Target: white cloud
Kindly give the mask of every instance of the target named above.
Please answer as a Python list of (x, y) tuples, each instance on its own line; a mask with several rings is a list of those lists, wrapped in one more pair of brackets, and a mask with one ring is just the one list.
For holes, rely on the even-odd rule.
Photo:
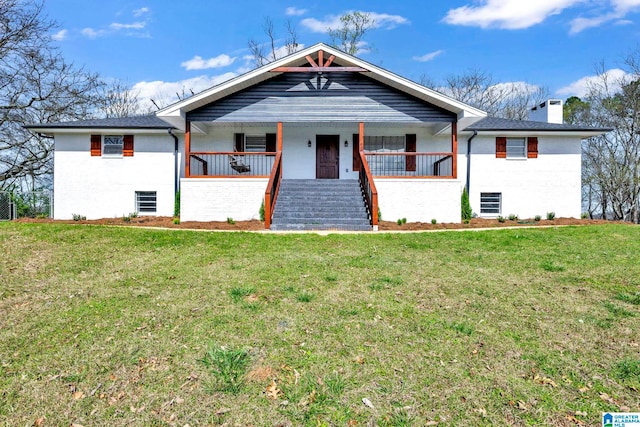
[(622, 20), (626, 15), (636, 9), (640, 8), (640, 0), (610, 0), (613, 8), (610, 12), (591, 17), (578, 17), (571, 21), (570, 33), (575, 34), (587, 29), (601, 26), (603, 24), (612, 21), (617, 21), (616, 24), (625, 24), (631, 21)]
[(174, 82), (156, 81), (142, 81), (133, 85), (131, 91), (137, 94), (140, 101), (144, 109), (150, 109), (155, 110), (155, 107), (151, 101), (152, 99), (161, 106), (165, 106), (178, 101), (178, 94), (187, 93), (185, 94), (197, 93), (228, 80), (237, 76), (237, 73), (232, 72), (228, 72), (223, 74), (215, 76), (208, 76), (204, 75), (184, 80)]
[(583, 2), (585, 0), (537, 0), (533, 1), (511, 0), (480, 0), (478, 5), (471, 6), (469, 5), (449, 10), (443, 21), (452, 25), (475, 26), (482, 28), (521, 29), (528, 28), (542, 22), (550, 16), (561, 13), (565, 9)]
[(96, 30), (90, 27), (86, 27), (81, 30), (82, 35), (91, 39), (95, 39), (96, 38), (104, 35), (106, 31), (102, 30)]
[(117, 31), (125, 29), (144, 29), (146, 25), (146, 22), (145, 22), (139, 21), (141, 22), (134, 22), (130, 24), (114, 23), (110, 24), (110, 28)]
[(195, 56), (191, 59), (187, 61), (182, 62), (180, 65), (188, 70), (199, 70), (213, 68), (219, 68), (228, 66), (232, 64), (236, 59), (236, 57), (231, 57), (225, 54), (221, 54), (216, 57), (204, 59), (200, 56)]
[(59, 31), (51, 36), (52, 39), (58, 41), (62, 41), (66, 39), (68, 35), (68, 31), (67, 29), (63, 29)]
[[(328, 15), (322, 21), (314, 18), (307, 18), (302, 20), (301, 24), (312, 32), (321, 33), (326, 33), (329, 28), (335, 29), (342, 25), (339, 15)], [(371, 12), (360, 12), (364, 14), (368, 14), (373, 21), (373, 28), (392, 29), (399, 25), (411, 23), (408, 19), (398, 15), (391, 15), (383, 13)], [(353, 12), (345, 12), (349, 14)]]
[(285, 11), (285, 14), (288, 16), (300, 16), (305, 14), (308, 10), (306, 9), (301, 9), (294, 7), (287, 7)]
[(414, 56), (412, 59), (419, 62), (428, 62), (432, 60), (443, 53), (445, 52), (442, 50), (438, 50), (421, 56)]
[(135, 10), (133, 10), (133, 16), (135, 17), (139, 17), (145, 14), (150, 12), (150, 9), (147, 7), (143, 7)]
[(584, 97), (588, 95), (591, 90), (598, 88), (603, 84), (603, 76), (610, 86), (610, 90), (615, 91), (620, 88), (620, 84), (629, 80), (632, 76), (624, 71), (616, 68), (614, 69), (610, 69), (599, 75), (586, 76), (568, 85), (557, 90), (556, 94), (567, 97), (572, 96)]

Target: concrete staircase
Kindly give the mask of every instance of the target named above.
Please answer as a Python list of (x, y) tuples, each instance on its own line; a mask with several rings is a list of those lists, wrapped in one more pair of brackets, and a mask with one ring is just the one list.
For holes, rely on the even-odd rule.
[(337, 180), (333, 179), (315, 180), (289, 180), (282, 180), (273, 215), (271, 230), (340, 230), (371, 231), (372, 229), (358, 180)]

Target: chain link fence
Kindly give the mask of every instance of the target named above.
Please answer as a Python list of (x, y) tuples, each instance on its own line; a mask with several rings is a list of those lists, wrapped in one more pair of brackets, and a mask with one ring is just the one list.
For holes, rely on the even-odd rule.
[(53, 199), (51, 191), (33, 191), (31, 192), (16, 193), (8, 192), (0, 192), (0, 220), (11, 220), (24, 217), (39, 218), (47, 218), (52, 217), (52, 203)]

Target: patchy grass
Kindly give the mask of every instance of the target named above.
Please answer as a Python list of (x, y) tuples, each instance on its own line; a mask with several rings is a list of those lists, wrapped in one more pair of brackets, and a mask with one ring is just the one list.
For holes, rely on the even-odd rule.
[(1, 223), (0, 236), (0, 425), (31, 425), (44, 416), (45, 425), (175, 426), (192, 425), (337, 425), (420, 426), (432, 422), (449, 425), (598, 425), (602, 411), (639, 411), (640, 275), (640, 227), (619, 225), (426, 234), (282, 235), (145, 230), (51, 224)]

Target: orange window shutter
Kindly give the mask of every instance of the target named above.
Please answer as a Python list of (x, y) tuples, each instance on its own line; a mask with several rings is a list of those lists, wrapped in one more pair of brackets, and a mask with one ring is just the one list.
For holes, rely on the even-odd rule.
[(527, 141), (527, 157), (530, 158), (537, 158), (538, 156), (538, 138), (536, 137), (529, 137)]
[(496, 158), (506, 158), (506, 137), (496, 137)]
[(101, 135), (91, 135), (90, 140), (90, 148), (91, 156), (101, 156)]
[(123, 156), (126, 157), (132, 157), (134, 154), (134, 136), (132, 135), (124, 135), (123, 140)]
[[(416, 134), (407, 134), (405, 138), (406, 138), (406, 153), (415, 153), (417, 148), (417, 139)], [(411, 172), (416, 172), (416, 156), (406, 156), (406, 171)]]

